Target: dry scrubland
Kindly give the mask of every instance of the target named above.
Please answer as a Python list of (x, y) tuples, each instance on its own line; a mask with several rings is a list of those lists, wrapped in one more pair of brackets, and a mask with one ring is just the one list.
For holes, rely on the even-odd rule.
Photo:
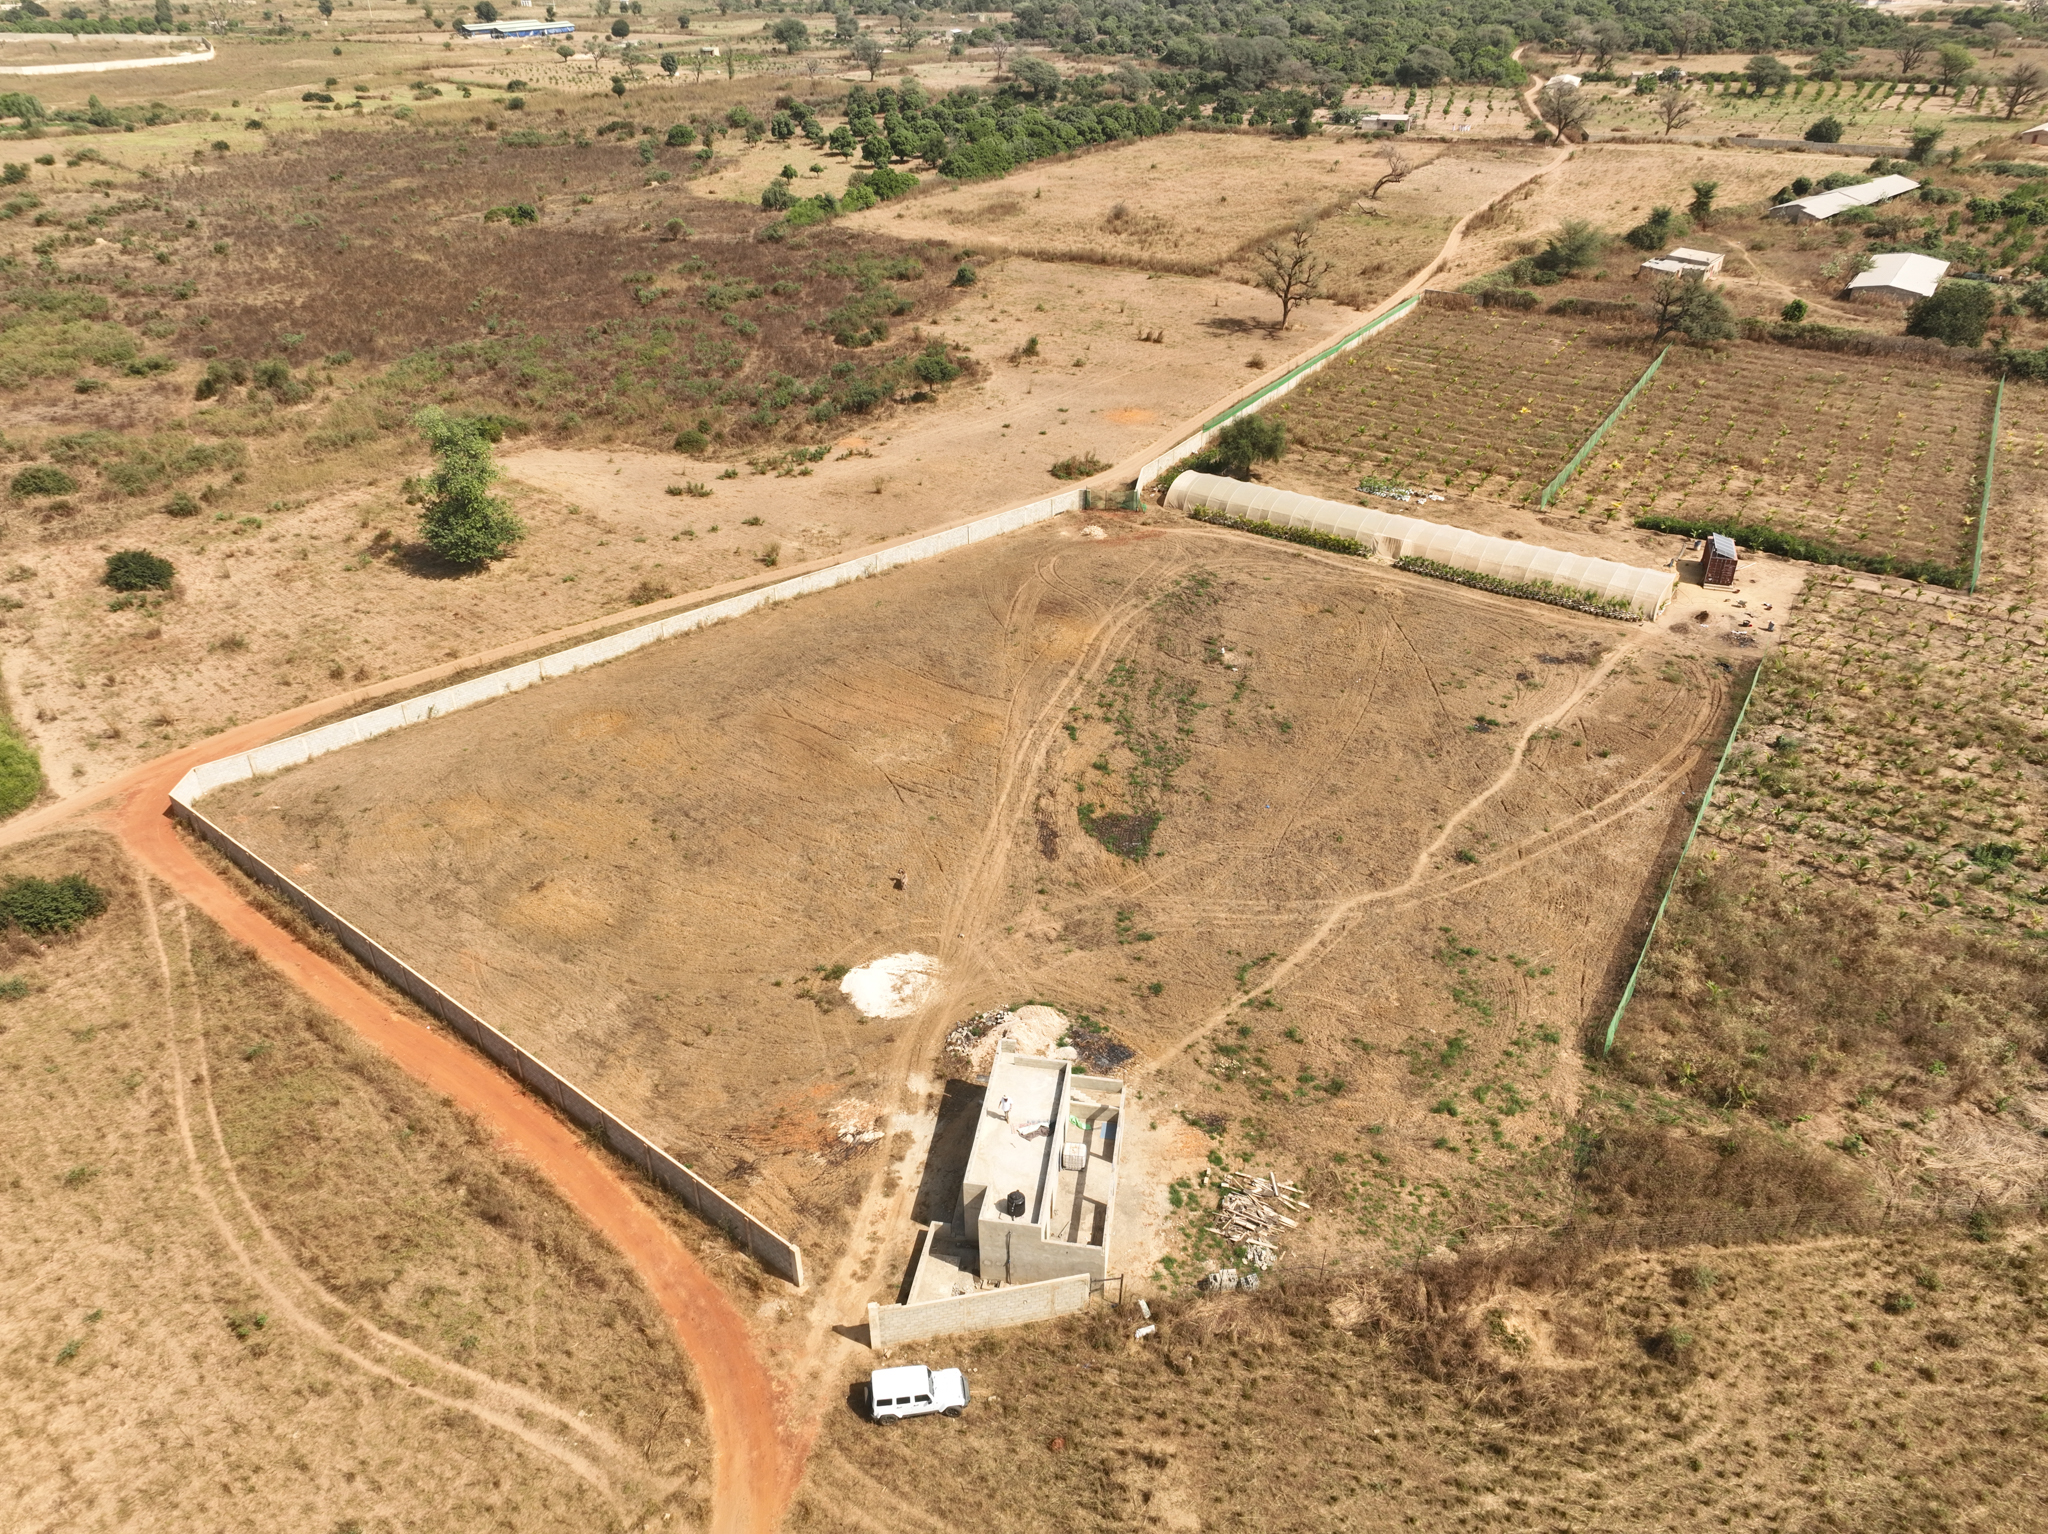
[[(5, 523), (10, 676), (53, 785), (80, 786), (229, 723), (527, 635), (985, 511), (1055, 487), (1046, 470), (1069, 456), (1115, 462), (1301, 345), (1353, 321), (1354, 310), (1318, 302), (1274, 338), (1271, 300), (1227, 280), (1068, 261), (983, 263), (973, 289), (947, 285), (967, 244), (958, 231), (914, 241), (854, 218), (780, 246), (753, 241), (760, 211), (691, 192), (689, 151), (657, 151), (675, 182), (652, 186), (629, 139), (516, 147), (454, 97), (419, 103), (420, 120), (249, 136), (162, 181), (82, 185), (108, 165), (37, 171), (38, 217), (0, 225), (18, 255), (0, 369), (10, 405), (5, 468), (52, 462), (79, 483), (70, 496), (10, 498)], [(410, 412), (428, 402), (509, 416), (513, 504), (532, 532), (513, 560), (458, 578), (416, 546), (402, 478), (423, 466)], [(1392, 217), (1353, 212), (1329, 220), (1361, 301), (1397, 285), (1455, 215), (1481, 205), (1522, 168), (1513, 154), (1498, 161), (1445, 160), (1385, 194)], [(1143, 178), (1156, 157), (1222, 146), (1250, 167), (1292, 164), (1298, 148), (1275, 140), (1192, 135), (1111, 149), (1036, 174), (1063, 177), (1032, 207), (1093, 209), (1096, 176)], [(175, 596), (110, 611), (94, 576), (108, 544), (152, 546), (180, 567)], [(967, 374), (916, 405), (906, 360), (939, 340)], [(194, 401), (209, 364), (287, 369)], [(608, 100), (529, 119), (585, 133), (611, 119)], [(1224, 250), (1297, 214), (1290, 194), (1232, 232)], [(541, 212), (534, 227), (481, 222), (483, 210), (526, 200)], [(885, 343), (842, 347), (834, 331), (890, 325)], [(702, 428), (710, 440), (693, 456), (671, 451), (677, 433)], [(179, 493), (200, 504), (193, 518), (164, 515)]]
[(942, 1530), (946, 1506), (974, 1505), (990, 1529), (1331, 1531), (1386, 1528), (1635, 1530), (1716, 1527), (1883, 1531), (1965, 1526), (2020, 1531), (2048, 1518), (2038, 1474), (2048, 1263), (2037, 1228), (1973, 1241), (1951, 1230), (1915, 1230), (1782, 1248), (1687, 1248), (1603, 1258), (1562, 1252), (1469, 1261), (1347, 1283), (1289, 1282), (1278, 1294), (1155, 1302), (1158, 1334), (1133, 1342), (1134, 1315), (1102, 1311), (1039, 1333), (978, 1338), (958, 1350), (977, 1402), (967, 1418), (886, 1433), (844, 1408), (830, 1413), (789, 1527), (842, 1528), (839, 1508), (855, 1500), (882, 1522)]
[[(1576, 1101), (1575, 1034), (1587, 996), (1602, 991), (1726, 691), (1722, 668), (1659, 656), (1656, 635), (1617, 658), (1625, 630), (1230, 535), (1140, 527), (1092, 542), (1065, 523), (794, 604), (210, 799), (232, 831), (802, 1242), (818, 1265), (835, 1251), (876, 1151), (836, 1139), (835, 1122), (894, 1127), (951, 1023), (989, 1006), (1037, 997), (1093, 1019), (1152, 1069), (1136, 1154), (1155, 1181), (1130, 1206), (1172, 1226), (1123, 1260), (1168, 1282), (1215, 1244), (1161, 1184), (1218, 1154), (1304, 1165), (1333, 1204), (1317, 1242), (1349, 1250), (1426, 1250), (1459, 1222), (1535, 1218), (1562, 1197), (1559, 1139)], [(908, 948), (938, 955), (946, 977), (930, 1008), (903, 1022), (861, 1022), (837, 993), (838, 968)], [(1516, 742), (1541, 721), (1518, 768)]]
[(0, 1069), (11, 1240), (0, 1268), (6, 1293), (7, 1391), (22, 1428), (1, 1455), (16, 1528), (77, 1530), (121, 1527), (522, 1529), (615, 1528), (669, 1511), (699, 1519), (710, 1481), (697, 1392), (664, 1317), (622, 1261), (532, 1174), (177, 901), (143, 887), (110, 843), (75, 833), (8, 852), (6, 875), (84, 872), (112, 893), (111, 909), (72, 937), (6, 939), (9, 970), (29, 994), (0, 1002)]

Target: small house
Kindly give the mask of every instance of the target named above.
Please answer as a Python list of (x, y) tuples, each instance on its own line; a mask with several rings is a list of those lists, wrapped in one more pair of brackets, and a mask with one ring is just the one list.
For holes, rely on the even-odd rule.
[(1361, 114), (1357, 121), (1357, 127), (1365, 132), (1380, 131), (1405, 132), (1412, 123), (1411, 114), (1394, 112)]
[(1558, 85), (1570, 88), (1579, 88), (1583, 83), (1582, 78), (1574, 74), (1562, 73), (1551, 77), (1544, 83)]
[(2020, 132), (2016, 137), (2022, 142), (2030, 144), (2048, 144), (2048, 122)]
[(1852, 299), (1873, 298), (1910, 303), (1934, 294), (1950, 265), (1947, 261), (1912, 252), (1896, 252), (1874, 256), (1870, 269), (1853, 278), (1847, 288)]
[(1704, 276), (1711, 276), (1721, 272), (1725, 254), (1681, 247), (1666, 254), (1641, 263), (1640, 270), (1669, 275), (1683, 275), (1689, 272), (1696, 272)]
[(1854, 207), (1871, 206), (1918, 189), (1921, 183), (1902, 175), (1888, 175), (1871, 181), (1793, 199), (1772, 208), (1769, 215), (1802, 224), (1822, 221)]
[(1702, 567), (1702, 584), (1706, 586), (1733, 586), (1736, 580), (1737, 562), (1736, 547), (1731, 537), (1725, 534), (1708, 534), (1702, 541), (1701, 549)]

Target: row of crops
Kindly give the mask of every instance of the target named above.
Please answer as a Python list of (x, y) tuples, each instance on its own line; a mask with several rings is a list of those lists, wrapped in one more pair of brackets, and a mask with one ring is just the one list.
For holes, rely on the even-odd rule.
[(1857, 589), (1846, 576), (1815, 574), (1785, 647), (1766, 667), (1703, 829), (1711, 836), (1804, 868), (1880, 890), (1922, 909), (2020, 929), (2048, 927), (2048, 846), (2041, 841), (2048, 812), (2048, 643), (2004, 606), (1907, 588)]
[(1677, 350), (1557, 501), (1558, 509), (1608, 517), (1708, 518), (1763, 527), (1800, 540), (1843, 549), (1860, 563), (1890, 557), (1905, 563), (1967, 566), (1973, 543), (1996, 384), (1969, 376), (1830, 360), (1835, 366), (1817, 367), (1811, 354), (1754, 345), (1711, 354)]
[(1287, 425), (1292, 443), (1351, 475), (1370, 474), (1375, 480), (1517, 500), (1539, 492), (1642, 371), (1648, 357), (1607, 328), (1573, 328), (1540, 319), (1423, 310), (1326, 369), (1270, 412)]

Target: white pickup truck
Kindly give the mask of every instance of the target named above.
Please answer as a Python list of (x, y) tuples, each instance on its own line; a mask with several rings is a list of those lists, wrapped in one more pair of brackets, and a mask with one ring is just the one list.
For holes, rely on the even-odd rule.
[(968, 1386), (960, 1369), (933, 1370), (920, 1364), (876, 1369), (870, 1377), (870, 1408), (873, 1421), (884, 1425), (899, 1422), (906, 1417), (938, 1413), (959, 1418), (970, 1399)]

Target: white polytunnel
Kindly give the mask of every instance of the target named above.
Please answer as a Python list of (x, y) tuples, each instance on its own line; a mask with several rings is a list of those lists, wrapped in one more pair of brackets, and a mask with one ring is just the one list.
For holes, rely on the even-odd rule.
[(1209, 474), (1189, 472), (1176, 477), (1166, 495), (1167, 506), (1183, 510), (1202, 508), (1227, 516), (1353, 538), (1394, 560), (1412, 556), (1507, 581), (1543, 581), (1592, 592), (1602, 598), (1625, 600), (1639, 617), (1654, 618), (1675, 593), (1676, 571), (1648, 569), (1491, 536), (1367, 507), (1337, 502)]

